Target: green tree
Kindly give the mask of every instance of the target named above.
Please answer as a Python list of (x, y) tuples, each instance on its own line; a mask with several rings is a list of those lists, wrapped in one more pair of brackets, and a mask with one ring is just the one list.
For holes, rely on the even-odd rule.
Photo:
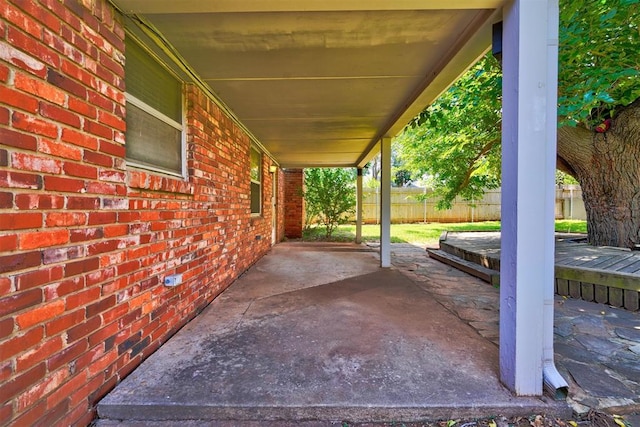
[(304, 197), (308, 223), (315, 218), (316, 222), (326, 228), (326, 238), (331, 237), (332, 233), (339, 224), (346, 222), (350, 215), (354, 213), (356, 204), (355, 187), (355, 176), (353, 170), (338, 168), (312, 168), (304, 170), (304, 182), (305, 186)]
[(401, 147), (398, 151), (405, 164), (414, 176), (428, 176), (433, 190), (432, 196), (439, 198), (437, 207), (441, 209), (450, 208), (455, 197), (460, 196), (465, 200), (479, 199), (485, 190), (500, 186), (500, 145), (501, 73), (499, 65), (492, 56), (487, 55), (465, 74), (433, 104), (426, 108), (404, 131), (394, 142)]
[[(560, 0), (560, 7), (558, 168), (576, 179), (581, 184), (587, 215), (589, 241), (593, 244), (629, 247), (640, 244), (640, 61), (638, 56), (640, 12), (640, 0)], [(500, 132), (500, 70), (495, 62), (486, 57), (417, 117), (398, 139), (413, 170), (430, 176), (433, 180), (440, 207), (447, 207), (456, 195), (469, 199), (478, 197), (484, 189), (499, 186)]]

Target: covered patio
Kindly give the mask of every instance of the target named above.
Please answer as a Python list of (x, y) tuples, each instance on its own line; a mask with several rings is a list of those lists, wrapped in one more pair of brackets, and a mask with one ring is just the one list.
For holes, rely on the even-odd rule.
[(502, 59), (503, 71), (502, 270), (499, 377), (516, 395), (541, 395), (544, 381), (553, 394), (567, 387), (553, 365), (553, 210), (555, 173), (558, 4), (556, 0), (477, 0), (309, 1), (266, 0), (234, 1), (112, 0), (126, 19), (127, 36), (136, 38), (162, 58), (181, 64), (180, 71), (209, 93), (279, 168), (332, 167), (358, 167), (358, 197), (362, 195), (362, 168), (376, 155), (381, 152), (381, 230), (380, 267), (390, 267), (390, 212), (391, 138), (491, 47)]
[[(473, 378), (474, 396), (488, 385), (477, 377), (489, 376), (496, 393), (484, 394), (499, 402), (509, 401), (511, 395), (542, 396), (544, 382), (551, 394), (560, 398), (566, 391), (566, 383), (556, 371), (553, 360), (553, 232), (555, 163), (558, 7), (556, 0), (482, 0), (304, 1), (229, 1), (112, 0), (126, 21), (127, 36), (135, 39), (162, 60), (180, 65), (176, 71), (205, 91), (273, 163), (273, 170), (313, 167), (353, 167), (358, 169), (358, 200), (362, 194), (362, 170), (373, 157), (381, 153), (381, 243), (376, 268), (391, 268), (390, 229), (391, 140), (404, 126), (492, 47), (503, 63), (503, 115), (502, 272), (499, 357), (482, 359), (486, 365), (457, 369), (449, 364), (453, 354), (461, 362), (471, 362), (461, 346), (447, 356), (425, 358), (420, 352), (452, 337), (450, 326), (420, 323), (411, 317), (397, 322), (407, 333), (430, 334), (419, 339), (416, 359), (403, 367), (415, 383), (411, 397), (421, 404), (433, 400), (443, 404), (448, 400), (440, 390), (427, 396), (421, 386), (428, 376), (448, 380), (447, 370), (435, 362), (441, 357), (451, 373), (464, 371)], [(405, 313), (401, 305), (421, 303), (428, 307), (428, 299), (416, 299), (417, 288), (398, 280), (394, 272), (375, 270), (368, 286), (358, 281), (344, 284), (355, 307), (368, 299), (384, 305), (388, 299), (367, 296), (376, 292), (390, 293), (398, 285), (407, 293), (398, 302), (398, 315)], [(264, 316), (277, 318), (278, 307), (294, 295), (298, 303), (333, 285), (309, 289), (296, 289), (289, 294), (274, 290), (262, 310)], [(279, 341), (291, 336), (284, 326), (255, 331), (264, 339), (273, 332)], [(371, 345), (359, 331), (367, 322), (350, 325), (346, 337), (362, 339), (361, 345)], [(380, 361), (374, 372), (382, 372), (398, 342), (376, 356)], [(344, 301), (331, 309), (303, 315), (328, 320)], [(311, 390), (294, 393), (293, 406), (303, 405)], [(382, 396), (363, 391), (360, 406), (377, 401)], [(372, 305), (367, 319), (379, 319), (386, 307)], [(218, 388), (237, 387), (238, 376), (230, 375)], [(396, 367), (389, 366), (381, 378), (393, 384)], [(336, 354), (335, 362), (348, 364), (327, 369), (349, 370), (349, 360)], [(298, 331), (304, 342), (282, 344), (309, 351), (302, 331)], [(283, 392), (291, 393), (294, 377), (280, 382)], [(321, 393), (314, 402), (322, 407), (333, 400)], [(213, 316), (234, 319), (233, 313), (220, 312)], [(232, 407), (241, 403), (228, 401), (221, 407)], [(205, 343), (197, 341), (187, 344), (198, 348)], [(302, 306), (318, 307), (308, 299)], [(381, 338), (373, 329), (369, 338)], [(335, 269), (329, 264), (322, 272)], [(454, 332), (464, 336), (464, 328)], [(360, 208), (357, 217), (360, 230)]]
[[(181, 425), (189, 419), (199, 423), (226, 422), (236, 426), (253, 420), (268, 425), (314, 420), (324, 422), (398, 422), (445, 419), (469, 419), (494, 415), (512, 416), (538, 414), (566, 418), (572, 413), (566, 404), (549, 398), (515, 397), (498, 379), (498, 349), (488, 336), (483, 336), (437, 301), (427, 281), (411, 279), (400, 255), (393, 257), (399, 268), (379, 269), (377, 252), (363, 245), (290, 242), (279, 244), (218, 298), (201, 314), (164, 345), (109, 394), (98, 406), (99, 426), (156, 425)], [(454, 275), (459, 282), (478, 280), (429, 259), (421, 252), (434, 278)], [(481, 293), (472, 298), (483, 300)]]

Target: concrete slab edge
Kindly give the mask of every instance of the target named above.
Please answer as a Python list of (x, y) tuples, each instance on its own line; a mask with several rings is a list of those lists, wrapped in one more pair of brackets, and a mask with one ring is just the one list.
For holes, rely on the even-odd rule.
[(314, 406), (276, 406), (268, 407), (222, 406), (210, 407), (201, 405), (168, 407), (164, 405), (118, 405), (110, 406), (98, 405), (98, 415), (100, 419), (123, 420), (169, 421), (188, 420), (215, 420), (260, 421), (345, 420), (356, 422), (390, 422), (394, 421), (421, 422), (454, 419), (475, 419), (496, 416), (514, 417), (541, 414), (566, 419), (572, 416), (573, 411), (566, 402), (534, 403), (523, 403), (505, 402), (501, 404), (454, 406), (379, 407), (364, 406), (360, 407)]

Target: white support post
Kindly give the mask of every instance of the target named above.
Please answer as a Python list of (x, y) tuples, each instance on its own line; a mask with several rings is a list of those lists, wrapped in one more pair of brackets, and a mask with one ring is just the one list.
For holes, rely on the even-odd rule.
[(390, 222), (391, 200), (390, 196), (391, 188), (391, 137), (384, 137), (381, 142), (381, 180), (380, 187), (381, 191), (380, 216), (380, 259), (381, 267), (386, 268), (391, 267), (390, 246)]
[(568, 391), (568, 385), (566, 381), (557, 370), (554, 361), (554, 310), (555, 258), (555, 238), (553, 230), (555, 229), (555, 187), (557, 136), (557, 91), (558, 69), (559, 17), (559, 0), (548, 0), (547, 65), (547, 119), (546, 158), (545, 181), (546, 185), (545, 216), (545, 230), (546, 246), (544, 265), (545, 272), (544, 285), (543, 364), (543, 378), (545, 387), (557, 400), (566, 398)]
[(503, 39), (502, 209), (501, 279), (500, 294), (500, 373), (502, 381), (518, 395), (541, 395), (543, 380), (543, 331), (550, 326), (543, 321), (545, 288), (551, 285), (548, 272), (553, 270), (553, 210), (548, 207), (549, 200), (553, 200), (554, 180), (550, 173), (552, 162), (555, 169), (555, 141), (549, 141), (549, 126), (556, 126), (556, 116), (550, 117), (549, 103), (556, 103), (556, 96), (550, 93), (549, 84), (555, 86), (554, 78), (548, 71), (549, 61), (547, 41), (549, 19), (548, 0), (514, 0), (504, 8)]
[(356, 195), (356, 238), (355, 240), (359, 245), (362, 241), (362, 231), (363, 209), (363, 168), (357, 168)]

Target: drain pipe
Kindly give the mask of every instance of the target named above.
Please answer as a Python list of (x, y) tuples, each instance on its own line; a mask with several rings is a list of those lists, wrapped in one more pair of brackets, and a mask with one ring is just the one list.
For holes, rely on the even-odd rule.
[(547, 230), (551, 231), (546, 235), (547, 242), (544, 257), (545, 275), (543, 299), (544, 297), (543, 316), (543, 383), (547, 392), (557, 400), (562, 400), (566, 398), (568, 393), (568, 384), (558, 371), (554, 362), (554, 336), (553, 332), (554, 320), (555, 247), (555, 236), (553, 231), (555, 227), (555, 182), (557, 131), (557, 101), (558, 53), (559, 5), (559, 0), (547, 0), (548, 8), (547, 51), (548, 64), (547, 93), (547, 143), (553, 146), (547, 150), (547, 156), (545, 176), (547, 181), (546, 201), (547, 213), (546, 211)]

